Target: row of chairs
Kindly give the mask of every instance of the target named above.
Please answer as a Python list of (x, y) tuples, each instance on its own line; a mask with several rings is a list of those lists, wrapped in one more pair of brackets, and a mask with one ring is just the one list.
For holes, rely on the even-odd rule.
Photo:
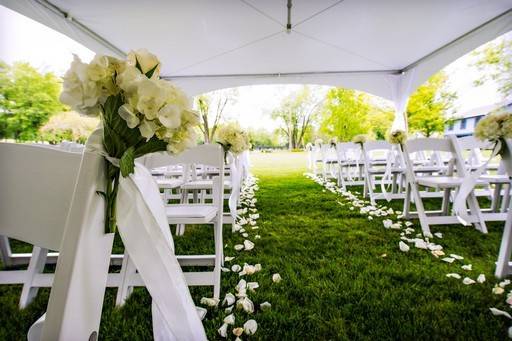
[[(93, 262), (104, 253), (108, 251), (107, 263), (96, 262), (97, 268), (89, 267), (85, 276), (92, 278), (98, 275), (99, 282), (118, 289), (116, 303), (122, 305), (135, 286), (144, 286), (144, 282), (127, 252), (123, 255), (111, 254), (112, 240), (103, 241), (104, 249), (96, 256), (91, 254), (97, 251), (70, 250), (64, 254), (63, 249), (69, 241), (63, 238), (66, 219), (76, 192), (74, 185), (81, 171), (82, 158), (87, 156), (79, 146), (37, 146), (0, 144), (0, 156), (2, 160), (0, 187), (0, 250), (4, 266), (17, 266), (29, 263), (26, 270), (0, 270), (0, 284), (23, 284), (20, 300), (20, 308), (26, 307), (35, 297), (39, 287), (52, 287), (52, 296), (59, 277), (59, 264), (55, 274), (42, 272), (48, 263), (63, 263), (62, 257), (71, 258), (69, 266), (77, 266), (78, 256), (88, 258), (83, 263)], [(175, 156), (164, 153), (151, 154), (137, 161), (152, 169), (161, 190), (168, 224), (177, 226), (177, 234), (183, 234), (185, 226), (191, 224), (213, 225), (214, 255), (196, 255), (176, 256), (181, 267), (196, 266), (209, 269), (205, 271), (183, 272), (187, 285), (213, 286), (213, 296), (219, 299), (221, 269), (223, 258), (222, 229), (225, 217), (229, 217), (228, 223), (233, 224), (235, 215), (226, 208), (225, 199), (237, 203), (241, 181), (247, 172), (247, 162), (242, 162), (240, 158), (231, 157), (231, 165), (225, 169), (224, 152), (219, 145), (202, 145)], [(18, 239), (33, 245), (32, 253), (17, 254), (12, 252), (8, 238)], [(60, 275), (60, 281), (70, 282), (74, 277), (72, 271)], [(108, 265), (121, 265), (121, 272), (108, 273)], [(168, 193), (170, 189), (181, 192), (178, 200)], [(76, 300), (61, 293), (62, 299), (54, 297), (55, 301)], [(92, 172), (95, 181), (103, 176), (97, 172)], [(95, 160), (93, 168), (98, 166), (98, 157), (88, 156)], [(242, 176), (233, 176), (237, 167)], [(96, 294), (103, 290), (93, 285)], [(88, 182), (94, 191), (100, 188)], [(83, 289), (83, 285), (77, 284), (77, 288)], [(102, 239), (97, 233), (95, 240)], [(165, 174), (160, 173), (165, 166)]]
[[(485, 153), (489, 154), (494, 144), (480, 141), (472, 136), (459, 138), (451, 136), (446, 138), (420, 138), (408, 140), (403, 146), (391, 144), (385, 141), (370, 141), (360, 144), (350, 142), (316, 146), (310, 152), (309, 165), (315, 173), (328, 178), (335, 178), (340, 186), (345, 189), (350, 186), (363, 186), (363, 194), (374, 204), (379, 200), (385, 199), (389, 200), (398, 199), (404, 200), (404, 215), (408, 218), (419, 218), (423, 233), (430, 236), (430, 225), (460, 224), (459, 218), (453, 214), (450, 206), (453, 202), (465, 177), (486, 162)], [(469, 222), (483, 233), (487, 232), (486, 221), (504, 221), (510, 204), (511, 181), (502, 163), (487, 163), (483, 173), (478, 179), (476, 188), (468, 195), (466, 204), (469, 211)], [(424, 200), (431, 198), (442, 198), (441, 210), (429, 211), (425, 209)], [(489, 197), (491, 204), (487, 207), (482, 209), (476, 197)], [(415, 203), (416, 211), (411, 212), (411, 203)]]

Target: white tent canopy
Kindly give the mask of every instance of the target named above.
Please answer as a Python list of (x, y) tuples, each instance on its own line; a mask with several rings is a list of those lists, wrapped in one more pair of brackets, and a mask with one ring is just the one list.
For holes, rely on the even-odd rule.
[(162, 75), (176, 82), (192, 95), (215, 89), (242, 85), (278, 83), (306, 83), (331, 85), (359, 89), (394, 101), (398, 113), (403, 113), (410, 93), (431, 75), (464, 54), (512, 29), (512, 0), (314, 0), (291, 0), (290, 20), (291, 28), (287, 29), (288, 17), (287, 0), (198, 0), (184, 1), (172, 0), (148, 1), (126, 0), (119, 2), (92, 0), (0, 0), (1, 4), (59, 31), (96, 52), (122, 56), (129, 50), (143, 47), (158, 55), (162, 62)]

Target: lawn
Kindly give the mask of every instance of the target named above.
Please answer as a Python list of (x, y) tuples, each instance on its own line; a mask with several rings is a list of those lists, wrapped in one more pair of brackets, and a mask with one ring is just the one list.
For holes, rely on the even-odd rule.
[[(444, 237), (435, 241), (443, 245), (447, 254), (454, 253), (464, 256), (464, 260), (448, 264), (433, 256), (429, 252), (413, 248), (405, 254), (398, 249), (399, 231), (384, 229), (380, 217), (370, 221), (356, 210), (338, 204), (347, 200), (326, 190), (305, 176), (306, 157), (304, 153), (275, 152), (268, 154), (254, 153), (251, 158), (254, 174), (260, 179), (257, 206), (261, 217), (258, 222), (261, 239), (255, 240), (256, 248), (247, 252), (237, 252), (232, 247), (244, 239), (238, 234), (232, 234), (229, 228), (225, 228), (226, 256), (237, 256), (230, 264), (260, 263), (263, 269), (246, 280), (259, 282), (260, 288), (249, 295), (257, 307), (254, 315), (236, 311), (236, 327), (241, 326), (249, 317), (258, 321), (258, 329), (252, 340), (357, 340), (362, 339), (489, 340), (506, 338), (508, 325), (505, 318), (492, 316), (489, 307), (505, 308), (504, 297), (492, 294), (492, 288), (497, 281), (492, 276), (501, 236), (501, 224), (491, 225), (489, 235), (484, 235), (472, 229), (460, 227), (435, 227), (432, 232), (442, 232)], [(142, 340), (151, 338), (150, 297), (145, 289), (138, 287), (123, 308), (114, 308), (115, 290), (107, 289), (99, 338), (107, 340)], [(17, 307), (21, 287), (2, 285), (0, 289), (0, 340), (22, 340), (30, 324), (43, 312), (48, 298), (48, 290), (41, 290), (36, 300), (27, 308), (21, 311)], [(197, 226), (188, 229), (183, 237), (174, 237), (178, 254), (211, 251), (213, 247), (208, 227)], [(204, 323), (209, 339), (219, 338), (217, 331), (227, 313), (221, 308), (210, 308)], [(461, 280), (445, 277), (452, 271), (475, 279), (482, 272), (488, 281), (465, 286)], [(223, 293), (232, 292), (239, 279), (237, 273), (223, 273)], [(211, 297), (210, 288), (192, 288), (191, 292), (197, 304), (202, 296)], [(259, 304), (265, 301), (272, 303), (271, 310), (260, 311)], [(271, 276), (279, 272), (283, 281), (274, 284)], [(472, 264), (473, 271), (460, 270), (461, 264)], [(400, 202), (391, 205), (400, 210)], [(116, 250), (123, 249), (118, 240)]]

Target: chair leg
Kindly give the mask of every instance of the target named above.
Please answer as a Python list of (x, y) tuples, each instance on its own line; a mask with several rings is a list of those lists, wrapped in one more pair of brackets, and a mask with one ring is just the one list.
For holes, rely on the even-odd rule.
[(446, 216), (449, 215), (449, 207), (450, 199), (451, 189), (447, 188), (444, 190), (442, 202), (442, 215)]
[(498, 259), (497, 264), (495, 272), (495, 276), (499, 278), (503, 278), (507, 276), (511, 271), (510, 260), (512, 252), (512, 213), (510, 210), (507, 214), (507, 218), (505, 223)]
[(365, 187), (367, 191), (364, 196), (365, 198), (367, 193), (369, 196), (371, 204), (374, 205), (376, 204), (375, 199), (374, 200), (375, 196), (373, 190), (374, 190), (374, 186), (372, 176), (369, 174), (367, 174), (365, 181), (365, 183), (367, 183), (366, 187)]
[(0, 235), (0, 258), (4, 266), (11, 266), (12, 264), (11, 258), (12, 254), (11, 247), (10, 249), (9, 239), (5, 236)]
[(222, 225), (217, 223), (216, 223), (214, 227), (215, 251), (214, 279), (214, 292), (213, 297), (217, 299), (220, 297), (221, 270), (221, 260), (223, 252), (222, 229)]
[(129, 286), (129, 279), (132, 274), (136, 273), (136, 269), (127, 252), (125, 250), (121, 270), (120, 272), (121, 280), (120, 286), (118, 288), (116, 298), (116, 306), (120, 306), (124, 305), (125, 301), (131, 294), (133, 290), (133, 287)]
[(411, 193), (409, 184), (406, 183), (405, 194), (403, 209), (403, 215), (405, 219), (409, 219), (410, 217), (410, 209)]
[(506, 184), (505, 186), (504, 184), (504, 194), (502, 199), (501, 208), (501, 212), (506, 213), (509, 208), (510, 204), (510, 192), (511, 188), (510, 184)]
[(488, 232), (485, 221), (475, 195), (473, 191), (468, 197), (467, 202), (468, 205), (470, 210), (471, 215), (476, 216), (478, 220), (477, 219), (477, 223), (475, 223), (475, 227), (480, 231), (485, 234), (489, 233)]
[(492, 197), (491, 208), (491, 212), (498, 212), (498, 210), (500, 202), (502, 188), (502, 184), (497, 183), (495, 186)]
[(33, 300), (37, 295), (38, 291), (38, 287), (32, 287), (33, 281), (35, 276), (43, 272), (46, 261), (48, 251), (47, 249), (34, 246), (32, 252), (32, 256), (29, 263), (25, 282), (23, 286), (20, 298), (19, 305), (20, 309), (24, 308), (33, 301)]
[(419, 188), (415, 185), (411, 185), (411, 191), (412, 197), (414, 200), (416, 207), (416, 209), (422, 230), (424, 236), (427, 237), (431, 238), (432, 236), (428, 222), (428, 218), (425, 212), (425, 209), (419, 192)]

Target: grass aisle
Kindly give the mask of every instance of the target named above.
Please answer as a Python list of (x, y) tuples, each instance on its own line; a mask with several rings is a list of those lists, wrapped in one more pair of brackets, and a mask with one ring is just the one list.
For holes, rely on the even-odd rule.
[[(342, 198), (327, 191), (303, 175), (305, 162), (303, 154), (276, 153), (271, 155), (256, 154), (253, 158), (255, 175), (260, 178), (257, 207), (261, 216), (258, 222), (261, 239), (255, 240), (256, 246), (252, 251), (236, 253), (232, 247), (244, 239), (225, 228), (226, 256), (237, 256), (228, 266), (245, 263), (262, 265), (262, 271), (244, 279), (259, 282), (260, 287), (250, 297), (256, 308), (255, 315), (236, 311), (236, 328), (252, 317), (258, 322), (258, 329), (252, 340), (376, 340), (401, 339), (444, 340), (448, 339), (475, 340), (505, 339), (508, 326), (507, 318), (492, 316), (488, 308), (495, 307), (505, 310), (505, 294), (498, 296), (490, 292), (496, 282), (492, 274), (501, 236), (500, 224), (491, 226), (488, 236), (464, 227), (436, 228), (432, 232), (442, 232), (445, 238), (434, 240), (443, 245), (447, 254), (454, 253), (464, 256), (465, 260), (447, 264), (426, 251), (413, 248), (407, 253), (399, 252), (399, 231), (384, 229), (380, 218), (370, 221), (356, 210), (336, 204)], [(100, 333), (102, 340), (150, 340), (152, 335), (149, 295), (144, 288), (137, 288), (122, 309), (114, 308), (115, 289), (107, 289)], [(0, 340), (22, 340), (31, 323), (44, 311), (48, 297), (48, 289), (41, 290), (34, 303), (21, 312), (17, 307), (21, 287), (1, 285), (0, 290)], [(188, 228), (184, 237), (175, 237), (177, 253), (213, 252), (211, 229), (199, 226)], [(209, 339), (220, 339), (217, 331), (227, 313), (221, 308), (210, 308), (204, 323)], [(227, 292), (235, 293), (234, 288), (240, 277), (232, 272), (223, 274), (222, 300)], [(488, 280), (482, 284), (464, 285), (461, 280), (445, 277), (454, 272), (474, 279), (483, 272)], [(198, 306), (201, 297), (212, 297), (210, 288), (191, 288), (192, 295)], [(260, 311), (259, 304), (265, 301), (272, 303), (271, 310)], [(283, 279), (280, 283), (272, 283), (273, 273), (279, 273)], [(473, 271), (461, 270), (461, 264), (473, 264)], [(230, 326), (228, 339), (235, 339)], [(115, 251), (122, 252), (118, 242)]]

